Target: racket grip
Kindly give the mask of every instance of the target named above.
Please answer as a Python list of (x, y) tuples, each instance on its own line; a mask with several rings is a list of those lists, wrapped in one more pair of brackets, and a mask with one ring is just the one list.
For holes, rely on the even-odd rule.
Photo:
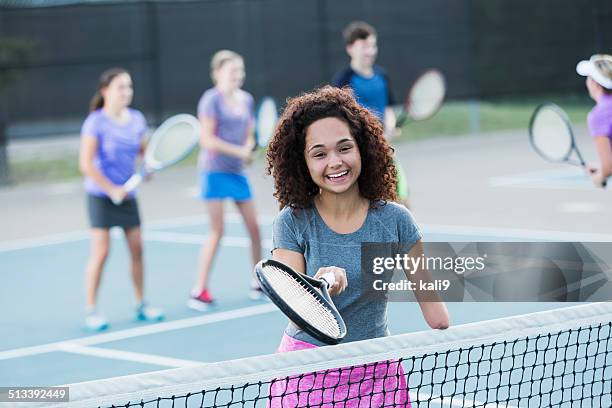
[(138, 185), (142, 182), (144, 178), (144, 174), (142, 173), (137, 173), (132, 176), (128, 180), (123, 186), (124, 190), (128, 193), (129, 193), (136, 189)]
[(335, 276), (336, 275), (332, 272), (327, 272), (321, 276), (321, 279), (327, 282), (328, 286), (330, 287), (334, 285), (336, 281)]
[[(142, 182), (144, 178), (144, 174), (142, 173), (136, 173), (130, 177), (123, 186), (123, 188), (127, 194), (136, 189), (137, 186)], [(121, 199), (111, 198), (114, 204), (116, 205), (120, 205), (124, 200), (125, 199)]]
[(121, 205), (124, 200), (123, 199), (119, 199), (112, 197), (111, 198), (112, 202), (117, 206)]
[(398, 117), (396, 121), (395, 127), (398, 128), (402, 128), (405, 123), (406, 123), (407, 119), (407, 114), (404, 112), (402, 112)]

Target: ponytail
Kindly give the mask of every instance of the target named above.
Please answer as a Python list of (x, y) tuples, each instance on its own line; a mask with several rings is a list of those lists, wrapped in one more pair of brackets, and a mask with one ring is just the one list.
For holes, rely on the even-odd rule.
[(90, 112), (100, 109), (104, 106), (104, 98), (100, 92), (101, 91), (96, 91), (96, 92), (91, 99), (90, 102), (89, 109), (90, 107)]

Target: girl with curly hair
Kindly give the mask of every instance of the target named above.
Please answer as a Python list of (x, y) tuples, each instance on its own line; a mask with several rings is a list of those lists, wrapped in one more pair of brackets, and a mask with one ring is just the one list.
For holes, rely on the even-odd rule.
[[(388, 335), (386, 316), (387, 298), (368, 299), (361, 283), (361, 243), (402, 243), (410, 246), (410, 253), (422, 252), (421, 233), (408, 209), (396, 203), (396, 171), (392, 157), (393, 149), (385, 139), (380, 121), (371, 113), (356, 102), (350, 90), (328, 86), (289, 100), (267, 152), (267, 172), (273, 176), (276, 196), (282, 209), (274, 221), (272, 258), (316, 279), (329, 272), (334, 273), (336, 282), (329, 290), (347, 326), (347, 335), (343, 341), (348, 342), (380, 337)], [(313, 374), (309, 380), (278, 380), (272, 384), (270, 406), (301, 406), (307, 402), (314, 405), (348, 401), (348, 406), (365, 404), (364, 398), (377, 407), (383, 404), (410, 405), (401, 366), (397, 363), (367, 365), (365, 375), (373, 381), (364, 381), (364, 372), (350, 373), (333, 370), (325, 373), (325, 385), (334, 374), (335, 391), (316, 396), (292, 392), (306, 383), (320, 390), (323, 384), (323, 375)], [(278, 351), (283, 352), (316, 347), (324, 345), (290, 322), (283, 336)], [(421, 301), (417, 295), (424, 318), (432, 328), (441, 329), (448, 327), (450, 318), (442, 301)]]

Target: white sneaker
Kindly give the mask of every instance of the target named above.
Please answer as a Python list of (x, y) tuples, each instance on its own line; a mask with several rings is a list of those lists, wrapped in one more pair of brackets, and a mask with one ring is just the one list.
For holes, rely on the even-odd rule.
[(149, 306), (142, 304), (137, 308), (136, 317), (137, 320), (151, 322), (158, 322), (164, 319), (164, 315), (161, 309)]
[(96, 312), (93, 312), (88, 314), (85, 320), (85, 329), (89, 331), (96, 332), (107, 330), (109, 326), (108, 322), (105, 317), (101, 315)]

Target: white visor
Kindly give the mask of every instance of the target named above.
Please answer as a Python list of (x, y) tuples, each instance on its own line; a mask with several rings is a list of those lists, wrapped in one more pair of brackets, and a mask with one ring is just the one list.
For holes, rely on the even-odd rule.
[(605, 76), (597, 69), (593, 63), (591, 58), (591, 60), (584, 60), (579, 62), (576, 67), (576, 72), (581, 75), (590, 77), (596, 82), (605, 88), (612, 89), (612, 79)]

